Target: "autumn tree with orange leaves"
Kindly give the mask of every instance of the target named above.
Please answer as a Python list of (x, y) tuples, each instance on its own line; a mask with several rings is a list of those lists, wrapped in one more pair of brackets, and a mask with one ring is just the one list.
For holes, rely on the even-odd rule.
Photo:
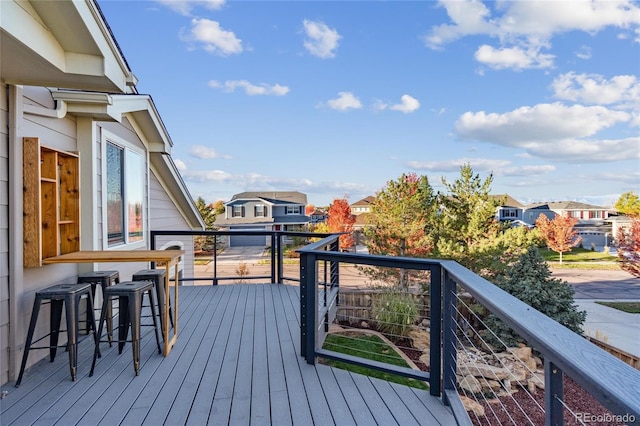
[(347, 233), (340, 236), (339, 241), (340, 249), (344, 250), (353, 247), (354, 243), (353, 233), (352, 235), (353, 228), (356, 218), (351, 212), (351, 209), (348, 201), (346, 197), (339, 199), (334, 199), (328, 210), (328, 215), (327, 224), (329, 228), (329, 232), (335, 233), (342, 232)]
[(582, 238), (578, 236), (574, 227), (578, 220), (567, 215), (556, 215), (551, 221), (545, 214), (540, 214), (535, 223), (547, 245), (553, 251), (559, 253), (559, 260), (562, 264), (563, 257), (563, 253), (571, 251), (573, 247), (577, 246)]
[(640, 216), (632, 216), (630, 227), (620, 228), (617, 234), (617, 241), (616, 246), (618, 255), (619, 263), (622, 269), (630, 273), (635, 276), (640, 278)]

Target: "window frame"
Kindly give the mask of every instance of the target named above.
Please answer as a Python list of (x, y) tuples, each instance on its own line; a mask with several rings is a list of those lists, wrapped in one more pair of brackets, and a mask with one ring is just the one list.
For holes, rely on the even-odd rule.
[[(148, 243), (148, 227), (149, 227), (147, 206), (148, 204), (148, 181), (149, 177), (148, 168), (148, 157), (146, 151), (142, 148), (137, 146), (114, 134), (102, 129), (101, 144), (101, 158), (102, 180), (101, 184), (102, 198), (102, 245), (104, 250), (123, 250), (145, 248)], [(123, 210), (124, 216), (123, 223), (124, 227), (123, 232), (123, 242), (109, 244), (108, 225), (107, 192), (107, 148), (109, 144), (114, 146), (123, 150), (123, 156), (122, 175), (124, 183), (123, 188), (123, 203), (125, 207)], [(141, 170), (140, 183), (142, 204), (141, 209), (142, 237), (140, 240), (130, 241), (128, 222), (128, 187), (131, 183), (131, 178), (127, 176), (127, 163), (128, 153), (139, 155)]]
[(288, 205), (287, 207), (286, 205), (285, 214), (288, 215), (300, 215), (301, 213), (301, 207), (300, 205), (296, 205), (292, 206)]

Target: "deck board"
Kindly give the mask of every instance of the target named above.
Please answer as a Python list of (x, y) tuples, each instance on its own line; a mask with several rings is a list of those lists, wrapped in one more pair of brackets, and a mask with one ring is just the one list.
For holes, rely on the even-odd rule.
[(70, 381), (67, 354), (60, 350), (54, 363), (40, 362), (27, 371), (20, 389), (8, 383), (1, 389), (9, 392), (0, 407), (0, 424), (5, 425), (114, 425), (118, 424), (179, 425), (232, 425), (385, 424), (456, 424), (450, 411), (427, 392), (335, 369), (323, 364), (309, 365), (300, 355), (299, 294), (297, 286), (265, 284), (180, 287), (178, 341), (167, 358), (159, 354), (152, 334), (144, 335), (141, 344), (141, 374), (136, 377), (133, 371), (130, 344), (126, 345), (122, 354), (118, 355), (117, 345), (111, 348), (105, 343), (101, 344), (102, 358), (97, 361), (94, 377), (88, 377), (93, 351), (92, 340), (86, 339), (79, 347), (78, 380)]

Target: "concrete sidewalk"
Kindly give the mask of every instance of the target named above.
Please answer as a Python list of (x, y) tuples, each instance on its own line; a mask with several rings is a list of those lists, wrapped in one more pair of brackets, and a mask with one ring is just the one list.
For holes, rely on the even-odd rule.
[[(575, 301), (579, 309), (587, 311), (587, 317), (583, 326), (584, 333), (590, 337), (594, 337), (631, 354), (640, 357), (640, 314), (634, 314), (628, 313), (595, 303), (597, 300), (589, 299), (576, 299)], [(633, 300), (618, 300), (628, 302)], [(617, 300), (606, 300), (609, 301), (619, 301)]]

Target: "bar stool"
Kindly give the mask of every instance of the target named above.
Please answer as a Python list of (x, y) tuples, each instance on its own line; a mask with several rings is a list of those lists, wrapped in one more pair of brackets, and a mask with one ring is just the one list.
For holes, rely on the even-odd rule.
[[(87, 283), (91, 284), (91, 292), (95, 302), (96, 290), (97, 285), (101, 286), (103, 298), (106, 288), (112, 285), (120, 282), (119, 277), (119, 272), (115, 270), (106, 270), (102, 271), (94, 271), (78, 275), (78, 283)], [(112, 341), (113, 333), (113, 310), (111, 304), (109, 304), (106, 317), (108, 338), (110, 346)], [(89, 330), (89, 320), (87, 317), (87, 330)]]
[[(156, 342), (158, 349), (158, 353), (162, 353), (158, 332), (157, 321), (155, 311), (155, 301), (153, 287), (153, 283), (149, 281), (127, 281), (106, 288), (102, 308), (94, 354), (91, 370), (89, 376), (93, 376), (96, 360), (100, 355), (99, 348), (99, 344), (108, 305), (113, 297), (118, 297), (119, 303), (118, 349), (120, 355), (127, 341), (132, 342), (133, 362), (136, 376), (139, 376), (140, 362), (140, 336), (142, 300), (145, 293), (149, 299)], [(127, 340), (129, 328), (131, 326), (131, 340)]]
[[(90, 284), (58, 284), (36, 292), (34, 303), (19, 375), (15, 387), (20, 386), (28, 358), (29, 351), (33, 349), (41, 349), (50, 348), (50, 362), (54, 361), (59, 346), (68, 348), (70, 370), (72, 381), (76, 381), (77, 365), (77, 357), (79, 313), (80, 298), (87, 296), (87, 315), (91, 320), (90, 324), (96, 345), (98, 341), (95, 326), (92, 294)], [(50, 316), (50, 330), (48, 334), (38, 339), (34, 342), (33, 337), (41, 305), (44, 302), (51, 305)], [(57, 346), (60, 331), (63, 304), (65, 308), (67, 340), (66, 345)], [(42, 340), (50, 336), (49, 346), (32, 347), (32, 344)], [(100, 356), (99, 350), (94, 356)]]
[(172, 329), (174, 327), (174, 323), (171, 305), (171, 299), (170, 294), (165, 296), (165, 281), (166, 271), (159, 269), (147, 269), (136, 272), (132, 277), (132, 281), (153, 281), (156, 291), (162, 327), (165, 323), (164, 312), (165, 301), (166, 299), (169, 306), (169, 318)]

